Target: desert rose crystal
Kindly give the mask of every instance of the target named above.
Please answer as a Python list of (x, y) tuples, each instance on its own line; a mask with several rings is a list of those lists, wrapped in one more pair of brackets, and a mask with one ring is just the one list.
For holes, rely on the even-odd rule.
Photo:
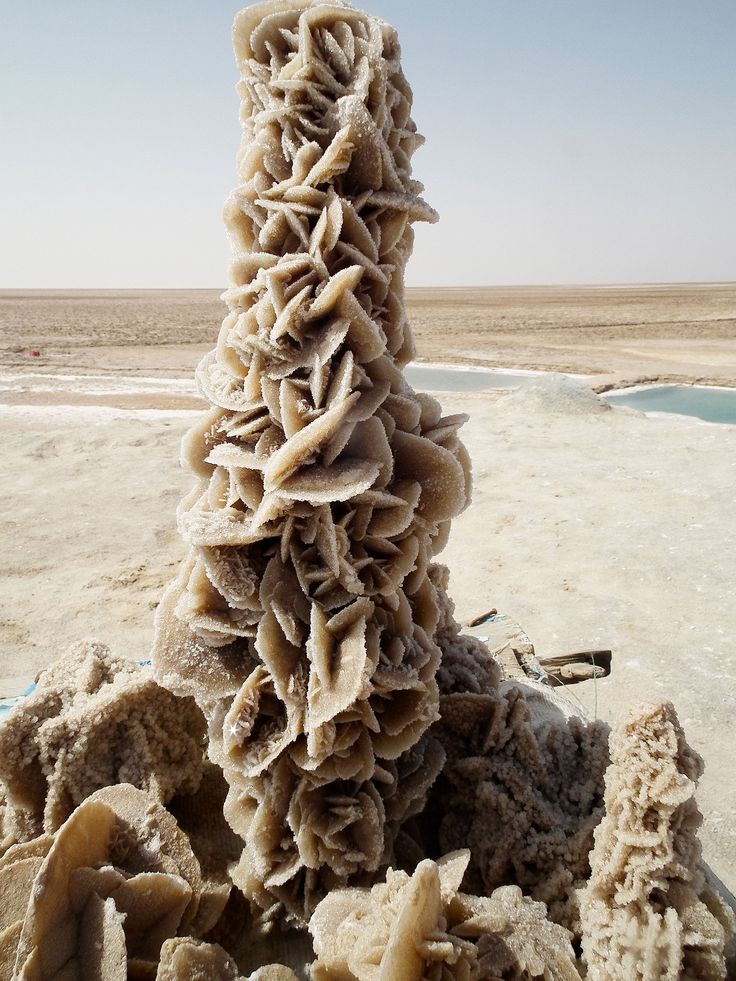
[(197, 381), (212, 407), (184, 439), (182, 459), (198, 480), (177, 514), (190, 554), (160, 605), (153, 657), (159, 681), (177, 694), (193, 695), (209, 720), (211, 757), (222, 766), (231, 788), (224, 813), (246, 844), (234, 879), (250, 900), (265, 909), (282, 909), (302, 923), (327, 890), (358, 876), (369, 879), (392, 860), (393, 843), (401, 822), (421, 808), (443, 760), (442, 748), (426, 732), (438, 716), (438, 624), (447, 604), (441, 575), (427, 573), (430, 561), (446, 542), (450, 522), (470, 501), (470, 461), (456, 433), (465, 416), (443, 417), (435, 399), (413, 391), (402, 372), (414, 352), (404, 304), (404, 269), (413, 247), (412, 221), (437, 219), (411, 175), (410, 157), (422, 141), (410, 116), (411, 91), (402, 73), (397, 35), (388, 24), (345, 5), (299, 1), (249, 7), (236, 20), (234, 38), (241, 79), (243, 139), (239, 160), (240, 182), (224, 212), (234, 255), (226, 298), (229, 308), (215, 350), (198, 366)]
[(704, 873), (697, 831), (703, 820), (693, 795), (704, 766), (700, 757), (688, 744), (672, 703), (661, 702), (642, 706), (612, 732), (610, 743), (612, 763), (605, 776), (605, 815), (595, 831), (595, 845), (590, 857), (592, 872), (582, 896), (583, 952), (590, 981), (661, 978), (712, 979), (729, 978), (724, 952), (733, 935), (734, 913), (712, 888)]

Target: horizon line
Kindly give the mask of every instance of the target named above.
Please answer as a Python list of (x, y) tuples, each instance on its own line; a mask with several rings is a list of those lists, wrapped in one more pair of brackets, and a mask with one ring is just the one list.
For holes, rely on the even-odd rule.
[[(736, 287), (736, 280), (680, 280), (664, 281), (585, 282), (545, 283), (492, 283), (481, 285), (432, 285), (426, 284), (406, 286), (405, 290), (459, 290), (548, 289), (607, 289), (689, 287)], [(81, 293), (108, 292), (112, 293), (175, 292), (215, 292), (228, 290), (227, 286), (51, 286), (0, 287), (0, 294), (25, 293)]]

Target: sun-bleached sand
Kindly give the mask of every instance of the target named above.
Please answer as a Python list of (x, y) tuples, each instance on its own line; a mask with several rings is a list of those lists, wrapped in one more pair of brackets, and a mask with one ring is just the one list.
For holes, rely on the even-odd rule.
[[(736, 638), (733, 572), (736, 547), (736, 428), (599, 407), (594, 401), (563, 399), (543, 390), (443, 395), (444, 410), (471, 414), (463, 435), (475, 465), (474, 505), (456, 521), (445, 554), (461, 620), (495, 607), (523, 624), (541, 657), (597, 647), (614, 650), (613, 677), (565, 689), (589, 713), (614, 721), (642, 699), (669, 696), (708, 767), (700, 789), (706, 858), (732, 889), (736, 886), (736, 779), (731, 761), (736, 679), (732, 651)], [(216, 291), (0, 293), (0, 427), (3, 443), (3, 549), (0, 558), (0, 696), (22, 692), (40, 668), (81, 637), (96, 637), (130, 658), (144, 658), (151, 644), (153, 612), (184, 551), (175, 527), (175, 506), (191, 484), (178, 465), (179, 440), (201, 406), (190, 373), (213, 343), (224, 309)], [(736, 385), (736, 285), (608, 288), (576, 287), (408, 291), (420, 361), (576, 371), (598, 389), (656, 379)]]
[[(605, 287), (595, 286), (505, 287), (469, 289), (408, 289), (407, 307), (417, 342), (419, 360), (560, 371), (592, 375), (596, 388), (619, 387), (643, 381), (683, 381), (736, 386), (736, 283)], [(70, 372), (121, 371), (185, 376), (211, 347), (225, 308), (217, 290), (71, 291), (0, 291), (0, 365), (27, 370), (47, 369)]]
[[(461, 620), (495, 607), (522, 623), (541, 656), (605, 646), (614, 650), (613, 677), (565, 690), (591, 713), (614, 721), (639, 700), (671, 696), (694, 745), (708, 764), (698, 795), (705, 817), (705, 857), (732, 889), (736, 881), (736, 780), (730, 758), (736, 699), (732, 650), (736, 637), (736, 605), (733, 601), (733, 557), (736, 544), (736, 427), (710, 426), (675, 418), (650, 418), (626, 409), (607, 409), (581, 399), (564, 400), (544, 392), (443, 395), (445, 411), (471, 413), (463, 434), (475, 464), (474, 504), (454, 523), (451, 541), (441, 559), (450, 565), (452, 590)], [(169, 408), (153, 381), (143, 393), (119, 392), (111, 399), (137, 398), (138, 408), (55, 404), (37, 405), (20, 404), (0, 406), (4, 461), (0, 484), (4, 502), (0, 627), (2, 696), (20, 692), (40, 669), (79, 637), (96, 637), (130, 658), (145, 658), (151, 641), (153, 612), (165, 583), (175, 571), (184, 551), (175, 529), (175, 506), (191, 482), (178, 466), (179, 439), (196, 414), (190, 409)], [(136, 387), (117, 380), (118, 389)]]

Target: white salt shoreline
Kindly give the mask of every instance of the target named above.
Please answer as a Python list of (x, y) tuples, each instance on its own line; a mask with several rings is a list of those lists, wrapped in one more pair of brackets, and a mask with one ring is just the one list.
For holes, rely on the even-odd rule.
[[(540, 656), (604, 647), (614, 650), (614, 674), (598, 684), (598, 715), (616, 720), (641, 699), (670, 696), (694, 745), (707, 761), (699, 796), (704, 814), (706, 859), (732, 889), (736, 883), (736, 778), (729, 755), (736, 700), (736, 608), (733, 603), (732, 557), (736, 552), (736, 514), (732, 505), (736, 466), (736, 427), (665, 414), (653, 419), (631, 410), (595, 411), (595, 400), (552, 411), (500, 391), (438, 395), (446, 413), (469, 412), (470, 421), (462, 433), (474, 463), (474, 504), (454, 523), (450, 543), (440, 558), (450, 566), (458, 617), (466, 620), (494, 606), (514, 618), (528, 632)], [(175, 527), (175, 507), (192, 482), (177, 463), (180, 438), (202, 409), (119, 408), (91, 405), (0, 405), (0, 428), (5, 464), (0, 474), (0, 492), (5, 502), (0, 573), (0, 677), (5, 695), (23, 691), (40, 668), (81, 637), (96, 637), (130, 658), (146, 657), (151, 643), (153, 610), (184, 552)], [(596, 697), (592, 684), (568, 690), (592, 715)]]
[(731, 386), (713, 385), (708, 385), (691, 382), (652, 382), (618, 388), (609, 390), (606, 394), (615, 392), (615, 394), (631, 394), (656, 388), (673, 386), (689, 388), (705, 391), (723, 391), (736, 393), (736, 387)]
[[(138, 376), (131, 374), (57, 374), (49, 372), (0, 372), (0, 394), (61, 396), (65, 394), (94, 398), (123, 396), (134, 397), (176, 396), (200, 398), (194, 377)], [(409, 367), (441, 371), (505, 377), (514, 376), (543, 379), (558, 376), (589, 384), (594, 376), (534, 370), (455, 365), (441, 362), (413, 362)], [(665, 418), (680, 422), (688, 422), (703, 426), (732, 426), (734, 423), (709, 421), (683, 413), (641, 409), (637, 407), (634, 411), (653, 419)], [(155, 407), (115, 407), (99, 406), (109, 412), (149, 412), (184, 413), (200, 411), (196, 408), (162, 409)], [(664, 386), (654, 383), (612, 390), (605, 394), (628, 395)], [(736, 389), (726, 387), (691, 384), (686, 387), (701, 391), (716, 390), (736, 393)], [(63, 406), (51, 403), (34, 407), (45, 411), (58, 410)], [(76, 411), (96, 408), (88, 403), (65, 406)], [(435, 395), (445, 398), (452, 397), (456, 391), (435, 390)], [(513, 390), (512, 385), (496, 390), (501, 393)], [(622, 407), (613, 402), (611, 406), (619, 411)], [(489, 395), (497, 391), (489, 385)], [(0, 411), (11, 406), (0, 404)]]
[(53, 418), (79, 422), (84, 417), (93, 422), (104, 422), (118, 419), (141, 420), (150, 419), (154, 420), (170, 418), (192, 419), (203, 412), (200, 408), (175, 409), (159, 408), (125, 408), (102, 405), (74, 404), (50, 404), (46, 405), (32, 404), (16, 404), (4, 405), (0, 404), (0, 417), (6, 417), (10, 419), (36, 421)]

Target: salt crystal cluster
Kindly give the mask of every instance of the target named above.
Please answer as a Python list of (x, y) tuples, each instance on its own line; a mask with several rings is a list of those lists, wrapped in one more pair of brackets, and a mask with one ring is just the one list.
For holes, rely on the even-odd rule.
[(701, 849), (697, 834), (702, 819), (693, 794), (703, 770), (702, 760), (686, 741), (672, 704), (665, 702), (643, 707), (611, 734), (611, 765), (606, 774), (605, 815), (595, 832), (595, 846), (591, 856), (592, 873), (582, 900), (583, 950), (591, 981), (648, 981), (652, 979), (691, 979), (695, 981), (718, 981), (727, 977), (724, 950), (734, 937), (734, 915), (708, 884), (701, 863)]
[(151, 669), (112, 654), (106, 646), (89, 640), (75, 645), (39, 675), (34, 692), (17, 705), (0, 728), (0, 795), (5, 799), (0, 814), (0, 853), (13, 843), (57, 830), (76, 806), (96, 790), (122, 781), (147, 791), (154, 798), (166, 804), (176, 793), (193, 794), (201, 781), (204, 759), (205, 722), (192, 699), (180, 700), (154, 682)]
[(298, 981), (297, 977), (291, 969), (279, 964), (269, 964), (258, 969), (247, 977), (241, 975), (233, 958), (218, 944), (204, 942), (191, 937), (177, 937), (165, 941), (161, 949), (156, 981)]
[(230, 892), (210, 888), (186, 837), (170, 814), (144, 793), (126, 783), (97, 791), (85, 800), (55, 833), (12, 846), (0, 859), (3, 894), (0, 906), (0, 977), (36, 981), (57, 978), (99, 978), (105, 981), (156, 977), (162, 942), (179, 934), (204, 935), (217, 923)]
[(350, 888), (335, 890), (319, 904), (310, 923), (316, 956), (310, 975), (316, 981), (435, 981), (476, 981), (499, 978), (548, 979), (552, 981), (580, 981), (569, 932), (547, 919), (545, 906), (523, 896), (518, 886), (503, 886), (487, 897), (468, 896), (459, 891), (470, 855), (464, 850), (435, 861), (423, 860), (411, 876), (401, 871), (388, 870), (386, 881), (369, 888)]
[[(301, 968), (311, 957), (306, 932), (268, 933), (276, 916), (310, 931), (316, 956), (309, 975), (316, 981), (478, 981), (482, 979), (723, 979), (734, 918), (706, 882), (696, 835), (700, 817), (692, 795), (702, 769), (668, 703), (644, 709), (611, 737), (609, 763), (607, 726), (566, 717), (531, 687), (509, 682), (478, 639), (461, 635), (447, 591), (447, 570), (432, 561), (470, 495), (470, 465), (457, 433), (464, 416), (442, 417), (438, 402), (411, 389), (402, 373), (414, 350), (404, 305), (403, 273), (412, 248), (412, 221), (436, 219), (411, 176), (410, 158), (419, 143), (393, 28), (343, 3), (279, 0), (244, 10), (234, 25), (244, 129), (239, 184), (224, 213), (234, 252), (226, 317), (216, 347), (198, 367), (199, 385), (212, 407), (183, 440), (183, 461), (198, 480), (177, 513), (189, 554), (158, 608), (154, 654), (156, 676), (90, 643), (80, 645), (40, 675), (37, 689), (0, 728), (0, 977), (15, 979), (103, 978), (107, 981), (296, 981), (292, 968), (268, 963), (244, 979), (239, 966), (284, 959)], [(202, 709), (208, 721), (210, 763), (204, 766)]]
[(442, 762), (442, 751), (426, 732), (438, 716), (439, 648), (435, 639), (444, 597), (428, 572), (431, 559), (445, 544), (451, 520), (470, 500), (470, 463), (456, 433), (465, 416), (443, 417), (435, 399), (413, 391), (402, 372), (414, 351), (404, 304), (404, 268), (413, 246), (412, 222), (436, 220), (411, 174), (410, 157), (422, 141), (410, 116), (411, 92), (401, 70), (399, 45), (394, 28), (345, 4), (287, 0), (256, 5), (238, 16), (233, 37), (241, 76), (243, 139), (239, 160), (240, 184), (226, 206), (225, 218), (234, 253), (226, 299), (229, 307), (216, 348), (198, 367), (197, 379), (212, 408), (183, 440), (183, 461), (198, 480), (178, 510), (179, 529), (189, 545), (189, 555), (159, 608), (153, 658), (159, 680), (177, 694), (192, 695), (209, 718), (211, 757), (222, 766), (230, 786), (225, 815), (246, 844), (234, 882), (264, 910), (280, 904), (302, 923), (325, 891), (359, 874), (370, 876), (389, 862), (399, 825), (421, 807)]
[(435, 731), (446, 753), (446, 762), (421, 819), (432, 854), (468, 847), (472, 858), (464, 886), (484, 896), (503, 884), (515, 883), (535, 900), (547, 904), (551, 918), (580, 937), (579, 893), (590, 875), (589, 858), (594, 830), (603, 816), (604, 775), (608, 764), (608, 728), (602, 721), (586, 724), (578, 717), (565, 718), (561, 715), (539, 718), (533, 713), (529, 687), (504, 684), (495, 692), (483, 694), (457, 692), (441, 697), (441, 721)]

